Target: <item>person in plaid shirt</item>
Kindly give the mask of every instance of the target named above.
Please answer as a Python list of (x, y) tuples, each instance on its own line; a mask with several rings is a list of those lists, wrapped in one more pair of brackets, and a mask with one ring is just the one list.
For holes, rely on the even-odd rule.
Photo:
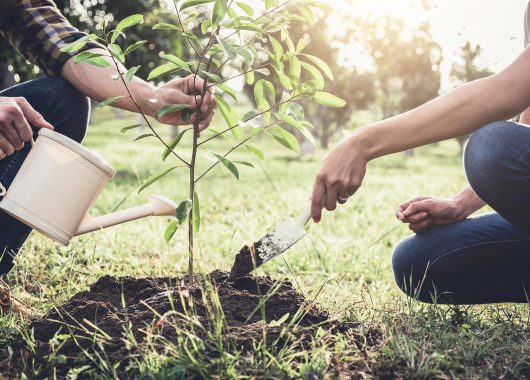
[[(113, 105), (126, 110), (137, 112), (136, 106), (121, 83), (112, 79), (115, 69), (96, 67), (87, 63), (74, 64), (73, 57), (83, 51), (106, 53), (105, 47), (91, 41), (76, 53), (62, 52), (61, 48), (87, 35), (73, 27), (60, 12), (51, 0), (3, 0), (0, 10), (0, 33), (27, 59), (38, 66), (46, 73), (47, 77), (20, 84), (0, 92), (0, 182), (8, 188), (29, 152), (29, 144), (25, 144), (42, 128), (52, 129), (79, 142), (83, 140), (88, 124), (90, 105), (87, 97), (100, 101), (112, 96), (126, 95)], [(202, 79), (190, 77), (178, 78), (157, 87), (137, 77), (130, 82), (130, 89), (134, 99), (153, 99), (157, 101), (141, 102), (142, 112), (153, 117), (157, 109), (167, 104), (188, 104), (194, 109), (197, 99), (193, 94), (201, 90), (203, 85)], [(29, 227), (0, 210), (0, 275), (7, 274), (13, 267), (13, 259), (20, 249), (31, 231)], [(203, 101), (201, 109), (203, 115), (198, 127), (202, 130), (208, 126), (215, 112), (215, 100), (209, 92)], [(12, 309), (21, 313), (25, 311), (23, 305), (10, 299), (7, 285), (0, 283), (0, 310), (5, 311)], [(161, 121), (171, 125), (189, 124), (195, 122), (195, 114), (185, 123), (179, 111), (165, 116)], [(121, 66), (120, 71), (125, 72), (125, 68)]]

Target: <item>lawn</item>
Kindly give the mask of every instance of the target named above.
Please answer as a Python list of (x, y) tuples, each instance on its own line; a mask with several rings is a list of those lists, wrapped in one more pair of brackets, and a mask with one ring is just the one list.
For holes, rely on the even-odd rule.
[[(347, 337), (336, 331), (333, 344), (323, 344), (317, 335), (302, 356), (278, 355), (273, 360), (257, 348), (253, 358), (230, 353), (231, 362), (224, 367), (203, 358), (176, 362), (148, 357), (137, 359), (134, 376), (149, 378), (192, 378), (196, 377), (233, 378), (242, 373), (249, 377), (288, 378), (343, 378), (349, 376), (384, 378), (519, 378), (530, 376), (530, 346), (528, 341), (529, 311), (527, 306), (503, 305), (452, 308), (419, 304), (406, 298), (395, 286), (390, 261), (393, 246), (410, 232), (394, 218), (394, 209), (400, 202), (419, 194), (451, 196), (466, 184), (457, 143), (450, 141), (416, 150), (415, 157), (407, 159), (401, 153), (370, 163), (363, 187), (349, 202), (333, 213), (326, 213), (321, 223), (310, 226), (310, 233), (288, 252), (259, 269), (259, 275), (269, 275), (274, 279), (286, 278), (335, 317), (355, 324), (358, 345), (349, 344)], [(8, 278), (14, 293), (28, 302), (42, 314), (55, 305), (59, 305), (104, 275), (144, 277), (149, 276), (176, 276), (186, 272), (187, 252), (184, 228), (167, 244), (162, 234), (170, 218), (148, 218), (76, 238), (68, 248), (60, 247), (34, 232), (16, 261), (17, 265)], [(283, 219), (302, 210), (308, 201), (313, 179), (324, 150), (301, 158), (265, 137), (255, 142), (267, 155), (266, 161), (259, 161), (247, 151), (238, 152), (234, 157), (254, 162), (255, 168), (242, 167), (239, 182), (222, 166), (216, 167), (198, 189), (201, 202), (202, 225), (197, 240), (196, 271), (206, 273), (217, 269), (230, 270), (235, 255), (242, 246), (258, 239)], [(115, 119), (109, 110), (97, 113), (85, 142), (86, 147), (95, 149), (115, 167), (117, 174), (101, 195), (91, 213), (95, 215), (142, 203), (151, 192), (180, 201), (187, 197), (186, 172), (177, 170), (138, 195), (136, 189), (149, 175), (175, 164), (169, 158), (164, 164), (160, 159), (162, 150), (154, 140), (133, 141), (136, 132), (120, 133), (120, 128), (134, 123), (134, 118)], [(0, 348), (6, 368), (13, 351), (31, 342), (31, 332), (24, 323), (8, 316), (0, 318)], [(101, 366), (93, 366), (82, 371), (85, 376), (104, 378), (115, 376)], [(220, 153), (230, 147), (228, 141), (209, 144), (208, 149)], [(201, 151), (199, 173), (210, 163)], [(58, 357), (51, 356), (43, 366), (53, 367)], [(25, 374), (30, 378), (40, 376), (30, 371)], [(158, 126), (161, 133), (168, 135), (164, 126)], [(189, 142), (185, 140), (181, 148), (185, 152)]]

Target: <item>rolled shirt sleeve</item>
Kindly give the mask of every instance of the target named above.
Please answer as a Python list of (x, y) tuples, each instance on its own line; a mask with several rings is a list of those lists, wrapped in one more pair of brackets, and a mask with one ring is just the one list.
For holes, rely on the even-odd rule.
[[(84, 37), (86, 33), (81, 32), (70, 24), (57, 8), (52, 0), (7, 0), (7, 7), (2, 10), (3, 16), (0, 20), (0, 33), (27, 59), (38, 66), (49, 76), (59, 76), (62, 68), (65, 63), (79, 52), (70, 53), (59, 50), (64, 46)], [(84, 46), (80, 51), (103, 46), (91, 41)]]

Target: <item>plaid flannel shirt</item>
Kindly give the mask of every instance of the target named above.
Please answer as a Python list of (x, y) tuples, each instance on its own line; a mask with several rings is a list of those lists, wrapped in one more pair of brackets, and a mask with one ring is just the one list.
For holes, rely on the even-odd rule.
[[(59, 51), (62, 47), (87, 35), (71, 25), (60, 12), (52, 0), (0, 0), (0, 32), (26, 59), (40, 67), (49, 76), (58, 76), (63, 66), (70, 58), (79, 52), (67, 53)], [(89, 42), (81, 51), (102, 46), (94, 42)]]

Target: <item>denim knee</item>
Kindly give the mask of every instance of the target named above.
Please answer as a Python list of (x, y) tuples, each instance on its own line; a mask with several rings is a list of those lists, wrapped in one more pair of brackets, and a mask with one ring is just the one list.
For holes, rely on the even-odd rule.
[(427, 279), (429, 265), (427, 247), (418, 239), (417, 235), (412, 235), (399, 242), (395, 248), (392, 257), (392, 266), (396, 283), (401, 290), (408, 296), (423, 302), (433, 303), (433, 299), (431, 294), (430, 283)]
[(78, 142), (82, 142), (86, 134), (88, 126), (90, 111), (90, 104), (89, 99), (78, 90), (68, 81), (61, 78), (46, 78), (46, 82), (47, 91), (59, 97), (55, 107), (56, 120), (58, 119), (54, 125), (56, 131), (69, 137)]
[(491, 205), (501, 194), (498, 193), (502, 188), (504, 184), (513, 179), (514, 169), (513, 164), (514, 158), (518, 158), (518, 153), (514, 151), (514, 146), (509, 143), (514, 139), (517, 139), (517, 129), (522, 127), (514, 122), (501, 121), (490, 124), (480, 129), (473, 134), (469, 140), (464, 153), (464, 165), (467, 178), (474, 191), (486, 202)]

